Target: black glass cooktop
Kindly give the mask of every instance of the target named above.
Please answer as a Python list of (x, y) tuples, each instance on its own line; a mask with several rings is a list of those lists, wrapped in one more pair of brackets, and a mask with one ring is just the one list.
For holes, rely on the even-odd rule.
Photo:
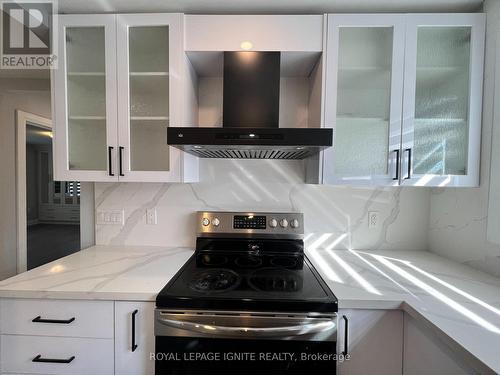
[(158, 307), (190, 309), (275, 311), (312, 312), (337, 312), (337, 301), (311, 264), (302, 252), (288, 252), (277, 249), (266, 249), (274, 251), (262, 251), (258, 247), (255, 251), (233, 251), (225, 249), (219, 250), (214, 249), (197, 251), (159, 294), (156, 301)]

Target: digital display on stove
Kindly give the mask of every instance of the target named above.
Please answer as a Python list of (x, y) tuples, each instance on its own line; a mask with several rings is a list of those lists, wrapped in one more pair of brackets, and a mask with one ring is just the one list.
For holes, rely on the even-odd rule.
[(266, 216), (262, 216), (246, 215), (247, 216), (239, 215), (235, 215), (233, 219), (233, 229), (266, 229)]

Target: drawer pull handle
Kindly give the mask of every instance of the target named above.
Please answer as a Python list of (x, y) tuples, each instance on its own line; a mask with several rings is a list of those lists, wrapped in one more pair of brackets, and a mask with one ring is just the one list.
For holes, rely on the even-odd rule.
[(348, 336), (348, 331), (349, 333), (348, 325), (348, 319), (345, 314), (342, 317), (345, 323), (344, 328), (345, 326), (344, 341), (344, 349), (342, 352), (342, 353), (345, 357), (349, 352), (348, 347), (348, 341), (349, 343)]
[(123, 153), (124, 147), (120, 146), (119, 149), (119, 176), (124, 176), (123, 171)]
[(393, 151), (396, 155), (396, 174), (393, 180), (399, 180), (399, 173), (400, 153), (399, 155), (400, 151), (401, 150), (397, 149), (393, 150)]
[(136, 310), (133, 311), (132, 316), (132, 340), (131, 351), (134, 352), (138, 347), (138, 345), (136, 343), (136, 331), (135, 333), (136, 327), (136, 316), (138, 312), (137, 308)]
[(62, 324), (69, 324), (75, 321), (75, 317), (65, 320), (51, 319), (44, 319), (40, 317), (42, 316), (38, 316), (32, 320), (32, 322), (37, 323), (43, 323)]
[(60, 359), (46, 358), (42, 358), (42, 356), (40, 354), (33, 358), (32, 362), (49, 363), (55, 363), (68, 364), (72, 362), (75, 358), (75, 356), (71, 356), (70, 358), (66, 359)]

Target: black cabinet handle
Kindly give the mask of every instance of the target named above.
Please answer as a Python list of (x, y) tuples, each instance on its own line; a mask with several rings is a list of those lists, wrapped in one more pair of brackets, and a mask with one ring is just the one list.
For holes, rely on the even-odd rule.
[(407, 177), (404, 179), (410, 179), (411, 177), (412, 158), (412, 150), (411, 148), (407, 148), (406, 150), (405, 148), (405, 152), (408, 152), (408, 160), (407, 173)]
[(75, 321), (75, 317), (65, 320), (51, 319), (44, 319), (40, 317), (42, 316), (36, 316), (32, 321), (32, 322), (37, 323), (43, 323), (62, 324), (69, 324)]
[(68, 364), (72, 362), (75, 358), (75, 356), (71, 356), (70, 358), (66, 359), (61, 359), (45, 358), (41, 358), (43, 357), (39, 354), (34, 358), (33, 358), (32, 362), (49, 363), (53, 363)]
[(400, 150), (398, 149), (393, 150), (393, 151), (396, 155), (396, 176), (392, 179), (395, 180), (399, 180), (399, 176), (400, 158)]
[(114, 173), (112, 171), (112, 150), (115, 148), (111, 146), (108, 146), (108, 164), (109, 176), (114, 176)]
[(120, 146), (119, 149), (119, 176), (124, 176), (123, 171), (123, 163), (122, 161), (123, 157), (123, 153), (124, 147)]
[(133, 311), (132, 316), (132, 342), (131, 349), (133, 353), (136, 350), (138, 346), (136, 343), (136, 336), (135, 332), (136, 326), (136, 316), (138, 312), (137, 308), (136, 310)]
[(344, 349), (342, 353), (344, 356), (348, 354), (348, 319), (344, 314), (342, 317), (344, 320), (345, 324), (344, 329), (345, 327), (344, 340)]

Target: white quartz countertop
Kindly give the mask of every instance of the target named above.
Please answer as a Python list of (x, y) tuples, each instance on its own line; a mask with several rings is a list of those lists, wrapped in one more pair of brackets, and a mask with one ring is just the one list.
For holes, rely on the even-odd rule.
[[(425, 251), (381, 251), (373, 252), (361, 251), (308, 249), (306, 253), (339, 301), (339, 308), (390, 309), (402, 309), (432, 329), (457, 350), (482, 373), (500, 373), (500, 280), (464, 265), (446, 259)], [(34, 298), (154, 301), (157, 294), (182, 266), (193, 253), (193, 249), (183, 248), (116, 246), (95, 246), (0, 282), (0, 298)]]
[(375, 252), (338, 250), (318, 250), (308, 249), (306, 253), (339, 301), (339, 308), (392, 309), (402, 309), (434, 331), (453, 348), (460, 351), (465, 360), (470, 363), (481, 373), (500, 373), (500, 279), (493, 277), (464, 265), (424, 251), (379, 251)]
[(0, 282), (0, 297), (29, 298), (93, 299), (108, 300), (154, 301), (158, 293), (175, 274), (193, 253), (193, 249), (181, 248), (118, 246), (94, 246), (26, 272)]

